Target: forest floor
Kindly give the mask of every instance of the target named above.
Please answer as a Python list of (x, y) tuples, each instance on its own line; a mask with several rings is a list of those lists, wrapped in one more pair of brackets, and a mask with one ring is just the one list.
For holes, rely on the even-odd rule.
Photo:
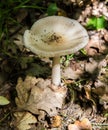
[[(7, 0), (7, 3), (2, 0), (0, 4), (0, 130), (87, 130), (108, 130), (108, 0), (101, 0), (99, 1), (93, 0), (38, 0), (35, 2), (31, 0), (15, 0)], [(53, 109), (59, 113), (51, 118), (48, 114), (49, 110), (41, 110), (44, 106), (48, 106), (47, 101), (46, 94), (48, 91), (48, 100), (54, 93), (47, 87), (51, 81), (51, 75), (52, 59), (38, 57), (38, 55), (34, 54), (23, 45), (23, 35), (26, 29), (30, 29), (34, 22), (41, 18), (52, 15), (55, 15), (68, 17), (76, 20), (82, 24), (87, 31), (89, 36), (89, 41), (86, 47), (82, 49), (74, 54), (67, 55), (61, 57), (61, 63), (62, 83), (66, 85), (67, 91), (64, 103), (62, 108), (58, 110)], [(41, 95), (44, 103), (38, 109), (36, 102)], [(34, 85), (40, 86), (44, 86), (45, 93), (39, 89), (34, 90)], [(54, 96), (50, 100), (50, 107), (53, 107), (54, 103)], [(38, 98), (35, 100), (33, 99)]]

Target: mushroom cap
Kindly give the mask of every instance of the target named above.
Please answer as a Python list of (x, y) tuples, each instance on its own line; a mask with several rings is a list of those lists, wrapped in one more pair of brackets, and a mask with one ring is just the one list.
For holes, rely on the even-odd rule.
[(24, 34), (24, 45), (34, 53), (45, 57), (52, 57), (64, 55), (70, 54), (75, 52), (79, 50), (85, 46), (88, 42), (89, 38), (87, 32), (82, 25), (75, 20), (61, 16), (48, 16), (50, 17), (46, 17), (39, 20), (34, 23), (30, 30), (26, 30)]

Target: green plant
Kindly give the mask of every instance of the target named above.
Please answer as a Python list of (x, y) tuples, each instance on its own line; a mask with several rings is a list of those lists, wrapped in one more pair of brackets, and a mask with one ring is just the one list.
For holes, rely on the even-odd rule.
[(47, 13), (49, 16), (54, 15), (57, 13), (58, 9), (57, 5), (55, 4), (57, 3), (50, 3), (47, 9)]
[(6, 98), (4, 96), (0, 96), (0, 105), (6, 105), (10, 103), (10, 101)]
[(60, 62), (64, 64), (66, 66), (68, 66), (70, 61), (70, 59), (71, 61), (74, 56), (73, 52), (72, 54), (67, 55), (64, 57), (62, 57)]
[(104, 16), (98, 17), (94, 16), (90, 18), (87, 23), (86, 27), (89, 29), (96, 29), (96, 30), (105, 28), (107, 26), (106, 22), (106, 18), (105, 20)]
[(81, 49), (80, 51), (83, 55), (87, 55), (87, 53), (85, 49)]

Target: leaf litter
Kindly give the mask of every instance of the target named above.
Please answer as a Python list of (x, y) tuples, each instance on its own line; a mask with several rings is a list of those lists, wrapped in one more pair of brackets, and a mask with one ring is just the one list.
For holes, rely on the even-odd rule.
[(20, 78), (19, 77), (17, 85), (16, 88), (18, 97), (17, 95), (16, 100), (16, 104), (19, 110), (25, 110), (30, 112), (36, 115), (38, 115), (38, 119), (41, 123), (41, 121), (45, 121), (45, 117), (47, 113), (49, 117), (53, 117), (57, 115), (58, 114), (58, 110), (62, 108), (63, 103), (66, 93), (66, 88), (56, 88), (52, 86), (51, 85), (51, 81), (49, 80), (45, 80), (37, 78), (39, 79), (37, 79), (34, 77), (27, 76), (25, 80), (24, 81)]
[(28, 112), (15, 112), (14, 114), (15, 120), (14, 124), (16, 129), (21, 130), (28, 130), (32, 128), (32, 129), (36, 128), (32, 125), (35, 124), (37, 121), (36, 117), (31, 114)]
[[(108, 109), (108, 35), (107, 26), (102, 23), (108, 21), (108, 14), (107, 1), (94, 1), (96, 0), (85, 1), (63, 0), (63, 4), (57, 3), (56, 5), (59, 10), (56, 10), (55, 14), (59, 15), (58, 14), (67, 16), (72, 17), (78, 20), (83, 26), (87, 27), (88, 21), (90, 25), (91, 24), (95, 24), (95, 28), (88, 28), (88, 32), (90, 39), (89, 43), (84, 49), (86, 53), (84, 54), (78, 52), (70, 59), (68, 63), (71, 63), (67, 67), (63, 66), (64, 69), (62, 73), (62, 77), (63, 81), (68, 87), (67, 101), (64, 104), (62, 109), (63, 98), (62, 96), (66, 94), (66, 91), (56, 90), (51, 86), (51, 82), (48, 78), (47, 80), (27, 76), (26, 78), (19, 78), (22, 75), (18, 75), (18, 80), (16, 87), (17, 94), (16, 98), (17, 112), (14, 113), (15, 122), (13, 123), (14, 127), (20, 130), (27, 129), (54, 129), (51, 127), (60, 127), (56, 129), (64, 130), (68, 129), (69, 125), (73, 124), (75, 128), (73, 129), (82, 129), (80, 126), (83, 119), (89, 120), (87, 121), (92, 124), (92, 129), (96, 130), (99, 129), (108, 129), (108, 115), (107, 117)], [(2, 58), (0, 61), (3, 64), (0, 68), (3, 71), (0, 75), (2, 77), (2, 73), (8, 72), (2, 82), (0, 86), (6, 86), (3, 84), (8, 78), (6, 77), (11, 77), (11, 72), (15, 72), (21, 69), (25, 75), (32, 75), (38, 77), (43, 75), (43, 71), (46, 75), (49, 70), (44, 63), (40, 68), (40, 64), (34, 65), (35, 61), (32, 53), (23, 47), (23, 41), (22, 37), (24, 30), (29, 26), (18, 26), (17, 29), (14, 25), (13, 28), (10, 28), (10, 38), (17, 46), (10, 44), (7, 49), (11, 52), (8, 56), (12, 57), (16, 52), (16, 54), (21, 53), (22, 62), (20, 61), (20, 66), (21, 67), (17, 66), (15, 71), (11, 66), (13, 62), (12, 61), (11, 65), (7, 58), (4, 66), (4, 61)], [(39, 12), (34, 11), (33, 9), (32, 13), (24, 9), (19, 11), (23, 13), (21, 18), (20, 15), (15, 15), (20, 23), (26, 24), (23, 20), (29, 16), (32, 22), (39, 18), (45, 16)], [(71, 6), (74, 13), (65, 11), (65, 9), (70, 8)], [(100, 25), (96, 21), (100, 21), (102, 25), (100, 30)], [(92, 21), (92, 16), (97, 20)], [(46, 59), (41, 59), (46, 62)], [(60, 98), (59, 93), (62, 93)], [(61, 9), (64, 12), (60, 12)], [(54, 107), (58, 105), (58, 108)], [(41, 70), (42, 66), (44, 69)], [(89, 20), (93, 22), (90, 23)], [(83, 125), (86, 126), (87, 123)], [(34, 70), (37, 69), (37, 72)]]

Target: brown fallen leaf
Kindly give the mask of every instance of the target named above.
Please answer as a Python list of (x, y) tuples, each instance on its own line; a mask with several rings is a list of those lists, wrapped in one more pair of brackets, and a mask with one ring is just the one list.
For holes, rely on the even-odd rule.
[[(85, 48), (86, 51), (88, 55), (93, 56), (99, 55), (102, 54), (106, 54), (108, 49), (107, 48), (107, 41), (106, 43), (107, 37), (106, 39), (107, 35), (106, 36), (104, 31), (106, 30), (102, 29), (102, 30), (92, 31), (88, 32), (90, 36), (90, 39), (86, 47)], [(106, 40), (103, 38), (105, 34), (106, 38), (105, 36)]]
[(98, 62), (92, 58), (89, 58), (88, 61), (85, 62), (85, 68), (84, 68), (86, 72), (88, 72), (92, 74), (92, 72), (93, 74), (96, 69), (97, 71), (98, 63)]
[(92, 130), (92, 127), (90, 122), (87, 118), (83, 118), (85, 119), (81, 119), (83, 120), (81, 121), (78, 120), (74, 122), (76, 123), (72, 124), (71, 123), (68, 127), (68, 130)]
[(104, 38), (108, 43), (108, 30), (104, 29)]
[(62, 75), (65, 79), (76, 79), (80, 77), (84, 72), (84, 62), (82, 61), (78, 62), (73, 60), (73, 61), (70, 62), (70, 67), (67, 67), (63, 70)]
[(37, 118), (36, 120), (35, 115), (34, 117), (31, 113), (27, 112), (16, 112), (15, 111), (14, 116), (16, 120), (15, 121), (15, 125), (14, 123), (16, 129), (17, 128), (19, 130), (27, 130), (31, 128), (32, 128), (33, 124), (35, 124), (37, 122)]
[[(84, 118), (79, 124), (81, 129), (93, 130), (92, 129), (92, 127), (90, 121), (86, 118)], [(77, 124), (76, 122), (75, 124)]]
[(75, 124), (69, 124), (68, 126), (68, 130), (80, 130), (78, 126)]
[(91, 88), (87, 86), (85, 88), (84, 86), (86, 97), (87, 99), (91, 100)]
[(49, 80), (37, 79), (34, 77), (27, 76), (25, 80), (24, 81), (20, 78), (19, 77), (18, 82), (16, 88), (18, 96), (16, 98), (16, 103), (18, 108), (22, 110), (26, 110), (29, 111), (34, 114), (38, 114), (40, 116), (38, 117), (44, 118), (43, 116), (43, 112), (47, 113), (49, 116), (53, 116), (57, 115), (58, 111), (58, 109), (62, 108), (62, 104), (63, 104), (66, 93), (66, 88), (62, 87), (59, 87), (59, 89), (55, 87), (55, 90), (51, 85), (51, 81)]

